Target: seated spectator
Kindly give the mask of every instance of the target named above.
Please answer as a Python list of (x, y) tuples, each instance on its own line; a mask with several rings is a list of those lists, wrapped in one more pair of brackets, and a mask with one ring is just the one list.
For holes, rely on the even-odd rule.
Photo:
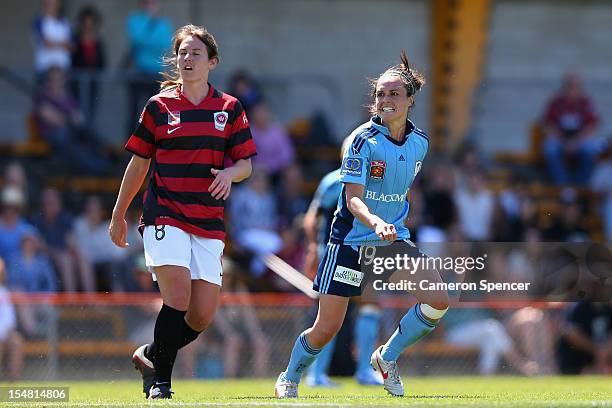
[(95, 284), (93, 272), (83, 260), (75, 243), (73, 231), (74, 224), (73, 217), (63, 207), (63, 202), (59, 191), (51, 187), (47, 187), (42, 191), (41, 213), (34, 218), (33, 222), (41, 234), (48, 254), (55, 265), (64, 291), (76, 291), (80, 286), (83, 291), (95, 291)]
[(57, 277), (50, 261), (45, 254), (41, 252), (39, 238), (33, 229), (31, 230), (22, 237), (20, 253), (12, 257), (9, 263), (7, 284), (12, 290), (30, 292), (55, 292), (58, 288)]
[[(78, 12), (78, 23), (73, 41), (72, 60), (72, 69), (84, 70), (98, 71), (103, 69), (106, 65), (105, 51), (103, 42), (98, 33), (101, 18), (98, 10), (91, 6), (85, 6)], [(98, 81), (94, 78), (89, 79), (81, 78), (81, 82), (75, 82), (74, 94), (78, 95), (81, 107), (90, 121), (93, 119), (95, 114), (96, 100), (98, 97)], [(88, 100), (81, 100), (84, 96), (83, 91), (87, 91)]]
[(6, 374), (9, 381), (17, 381), (21, 376), (24, 356), (23, 349), (23, 338), (17, 330), (17, 321), (14, 307), (11, 301), (10, 294), (5, 285), (6, 270), (4, 261), (0, 257), (0, 368), (2, 365), (3, 356), (6, 355), (8, 361), (6, 370), (0, 370)]
[(612, 242), (612, 145), (607, 147), (607, 148), (602, 158), (597, 165), (591, 178), (590, 183), (590, 187), (595, 191), (601, 195), (601, 206), (600, 210), (603, 218), (605, 238), (607, 242)]
[(555, 216), (551, 225), (543, 230), (544, 241), (565, 242), (585, 242), (589, 240), (589, 235), (588, 231), (583, 225), (584, 210), (581, 203), (578, 199), (576, 191), (567, 187), (562, 191), (560, 199), (562, 204), (561, 213)]
[(37, 129), (45, 140), (52, 146), (53, 154), (57, 155), (62, 161), (62, 165), (69, 167), (72, 163), (76, 166), (76, 170), (95, 175), (105, 175), (109, 168), (108, 162), (100, 153), (101, 145), (87, 125), (84, 116), (75, 100), (69, 92), (66, 85), (65, 71), (57, 67), (52, 67), (47, 71), (44, 82), (38, 91), (35, 100), (34, 113)]
[(7, 186), (2, 191), (0, 195), (0, 257), (7, 260), (12, 258), (15, 255), (19, 254), (22, 238), (30, 231), (34, 228), (22, 218), (21, 213), (25, 205), (25, 199), (21, 190), (13, 186)]
[(265, 257), (282, 249), (282, 241), (277, 231), (278, 222), (277, 217), (277, 209), (275, 197), (271, 190), (266, 172), (256, 168), (246, 185), (235, 190), (229, 204), (230, 224), (233, 238), (237, 246), (253, 254), (254, 258), (250, 265), (250, 270), (254, 277), (258, 278), (262, 276), (266, 269), (264, 262)]
[(537, 373), (538, 367), (536, 363), (521, 356), (517, 351), (512, 339), (502, 323), (498, 320), (492, 317), (489, 311), (484, 309), (451, 309), (445, 319), (446, 342), (458, 347), (477, 347), (479, 352), (478, 365), (478, 372), (482, 375), (492, 375), (497, 371), (500, 360), (504, 359), (517, 371), (525, 375), (533, 375)]
[(485, 186), (482, 172), (472, 172), (466, 175), (466, 182), (465, 187), (459, 186), (456, 188), (454, 198), (457, 210), (459, 223), (462, 233), (468, 240), (475, 241), (486, 241), (490, 239), (492, 222), (495, 204), (495, 199), (493, 193)]
[(100, 198), (96, 196), (89, 196), (86, 200), (84, 211), (74, 222), (74, 237), (76, 246), (88, 269), (93, 270), (99, 281), (98, 289), (105, 291), (123, 291), (132, 286), (131, 282), (133, 281), (127, 272), (127, 261), (124, 257), (128, 254), (122, 249), (114, 245), (108, 237), (108, 227), (110, 220), (106, 218)]
[(568, 74), (564, 79), (563, 85), (559, 94), (555, 95), (546, 107), (543, 122), (546, 133), (546, 138), (543, 145), (543, 151), (550, 176), (555, 183), (560, 184), (574, 183), (586, 186), (595, 163), (595, 159), (599, 148), (598, 143), (594, 136), (594, 132), (598, 123), (598, 118), (590, 99), (583, 90), (580, 78), (575, 74)]
[(259, 86), (247, 71), (242, 69), (235, 72), (231, 77), (229, 84), (229, 93), (237, 98), (243, 106), (245, 110), (249, 113), (251, 107), (262, 101), (263, 97)]
[(292, 164), (282, 172), (280, 187), (277, 191), (280, 222), (280, 228), (288, 228), (292, 226), (296, 217), (305, 214), (308, 208), (308, 202), (302, 193), (303, 177), (301, 168), (296, 164)]
[(253, 138), (257, 146), (257, 156), (253, 157), (253, 164), (258, 167), (264, 169), (274, 181), (280, 177), (282, 171), (294, 163), (294, 151), (292, 142), (283, 126), (277, 123), (273, 122), (271, 114), (265, 102), (261, 101), (250, 108), (249, 115), (250, 126)]
[(16, 161), (12, 161), (5, 167), (3, 176), (4, 180), (4, 187), (8, 187), (10, 186), (15, 187), (21, 191), (23, 195), (26, 204), (31, 204), (28, 198), (30, 195), (30, 186), (28, 182), (28, 178), (24, 166), (20, 163)]
[(556, 349), (558, 366), (562, 374), (571, 375), (577, 375), (585, 373), (605, 373), (612, 364), (612, 306), (608, 303), (597, 303), (586, 300), (569, 306), (565, 311), (560, 334)]
[(62, 0), (42, 0), (42, 13), (35, 18), (33, 24), (33, 30), (35, 42), (35, 67), (38, 74), (43, 74), (51, 67), (59, 67), (66, 70), (70, 65), (71, 33), (70, 22), (63, 14)]

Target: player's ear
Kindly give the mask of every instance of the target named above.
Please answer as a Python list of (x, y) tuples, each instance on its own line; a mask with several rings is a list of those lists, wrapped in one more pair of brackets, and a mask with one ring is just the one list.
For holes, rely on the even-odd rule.
[(209, 70), (211, 71), (215, 69), (219, 61), (220, 60), (216, 57), (213, 57), (208, 60)]

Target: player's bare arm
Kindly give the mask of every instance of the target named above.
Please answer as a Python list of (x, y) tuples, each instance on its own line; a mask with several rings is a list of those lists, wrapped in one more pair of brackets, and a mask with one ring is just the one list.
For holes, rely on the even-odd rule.
[(127, 223), (125, 219), (125, 215), (130, 204), (142, 185), (147, 174), (150, 164), (150, 159), (146, 159), (134, 154), (127, 166), (120, 188), (115, 206), (112, 213), (111, 221), (109, 227), (109, 234), (111, 239), (115, 245), (125, 248), (130, 245), (126, 242), (127, 237)]
[(252, 168), (251, 159), (240, 159), (233, 166), (223, 170), (211, 169), (211, 172), (215, 177), (208, 190), (212, 194), (213, 198), (226, 200), (229, 196), (231, 189), (231, 184), (242, 181), (250, 176), (252, 172)]
[(363, 200), (364, 190), (364, 186), (356, 183), (345, 183), (346, 199), (349, 211), (365, 225), (374, 230), (379, 238), (384, 241), (395, 241), (397, 237), (397, 233), (394, 224), (388, 224), (379, 217), (372, 213)]

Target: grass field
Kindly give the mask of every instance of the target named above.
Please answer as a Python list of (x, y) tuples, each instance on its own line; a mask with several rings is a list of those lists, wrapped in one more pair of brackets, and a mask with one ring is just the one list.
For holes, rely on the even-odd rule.
[[(361, 387), (349, 379), (341, 381), (342, 387), (330, 389), (317, 389), (301, 386), (299, 399), (278, 401), (272, 397), (274, 380), (246, 380), (198, 381), (176, 380), (173, 386), (175, 393), (173, 401), (147, 402), (141, 392), (141, 383), (136, 381), (48, 383), (35, 385), (69, 386), (70, 402), (50, 404), (46, 403), (8, 404), (0, 402), (0, 406), (24, 406), (33, 407), (52, 406), (147, 407), (160, 405), (193, 407), (198, 406), (226, 406), (247, 407), (251, 406), (354, 407), (360, 406), (459, 407), (612, 407), (612, 377), (547, 377), (543, 378), (497, 377), (490, 378), (474, 377), (449, 377), (405, 378), (407, 394), (404, 398), (389, 397), (381, 387)], [(0, 386), (34, 386), (30, 383), (10, 384), (4, 383)]]

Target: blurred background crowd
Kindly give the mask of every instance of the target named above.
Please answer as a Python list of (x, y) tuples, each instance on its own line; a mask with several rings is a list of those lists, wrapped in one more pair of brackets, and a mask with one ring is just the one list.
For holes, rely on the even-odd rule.
[[(258, 151), (251, 179), (234, 188), (227, 204), (228, 247), (226, 251), (224, 292), (296, 292), (293, 287), (266, 268), (260, 258), (272, 252), (312, 278), (312, 265), (304, 264), (314, 247), (303, 231), (303, 217), (321, 177), (339, 166), (339, 144), (355, 126), (367, 120), (367, 78), (395, 61), (401, 49), (407, 49), (415, 66), (424, 68), (429, 88), (417, 98), (412, 120), (432, 137), (432, 146), (422, 172), (410, 192), (411, 209), (408, 222), (414, 242), (610, 242), (612, 235), (612, 125), (608, 119), (612, 98), (611, 50), (599, 40), (612, 34), (603, 16), (612, 17), (612, 6), (597, 1), (567, 2), (560, 6), (548, 1), (385, 1), (365, 6), (374, 20), (398, 11), (398, 19), (406, 18), (396, 40), (387, 45), (388, 35), (368, 31), (361, 48), (351, 36), (359, 30), (341, 21), (328, 44), (312, 38), (312, 31), (331, 29), (316, 18), (328, 3), (292, 0), (294, 12), (305, 17), (293, 32), (263, 12), (277, 6), (279, 15), (291, 14), (286, 5), (270, 0), (263, 5), (236, 0), (225, 11), (198, 0), (173, 2), (149, 0), (100, 4), (79, 1), (43, 0), (16, 7), (23, 18), (1, 28), (21, 50), (0, 62), (0, 81), (3, 128), (1, 143), (0, 242), (0, 350), (7, 349), (6, 379), (20, 378), (28, 343), (49, 339), (49, 322), (61, 318), (47, 308), (20, 302), (11, 306), (9, 292), (155, 292), (142, 260), (142, 243), (136, 230), (141, 197), (133, 201), (129, 250), (116, 248), (107, 237), (109, 218), (127, 156), (122, 149), (147, 99), (156, 92), (173, 29), (189, 21), (207, 26), (220, 43), (221, 66), (210, 78), (215, 86), (239, 98), (247, 112)], [(502, 357), (517, 371), (526, 374), (610, 372), (612, 319), (610, 306), (591, 302), (586, 300), (551, 311), (529, 307), (510, 313), (492, 309), (458, 310), (448, 314), (440, 342), (458, 348), (470, 334), (483, 333), (484, 342), (473, 341), (464, 346), (477, 348), (479, 373), (494, 374)], [(217, 347), (223, 348), (221, 370), (227, 377), (241, 374), (234, 348), (255, 348), (250, 375), (270, 375), (266, 353), (271, 346), (264, 315), (253, 308), (226, 307), (216, 319)], [(123, 336), (137, 345), (148, 338), (155, 314), (145, 307), (120, 315), (130, 329)], [(521, 20), (523, 36), (543, 32), (532, 47), (549, 44), (553, 51), (528, 49), (508, 27)], [(555, 18), (563, 20), (575, 15), (578, 23), (556, 40)], [(195, 374), (193, 350), (183, 360), (185, 375)], [(356, 4), (342, 0), (326, 11), (332, 15)], [(464, 26), (480, 22), (483, 28), (466, 31)], [(476, 67), (459, 57), (475, 55)], [(269, 66), (260, 60), (275, 56)]]

